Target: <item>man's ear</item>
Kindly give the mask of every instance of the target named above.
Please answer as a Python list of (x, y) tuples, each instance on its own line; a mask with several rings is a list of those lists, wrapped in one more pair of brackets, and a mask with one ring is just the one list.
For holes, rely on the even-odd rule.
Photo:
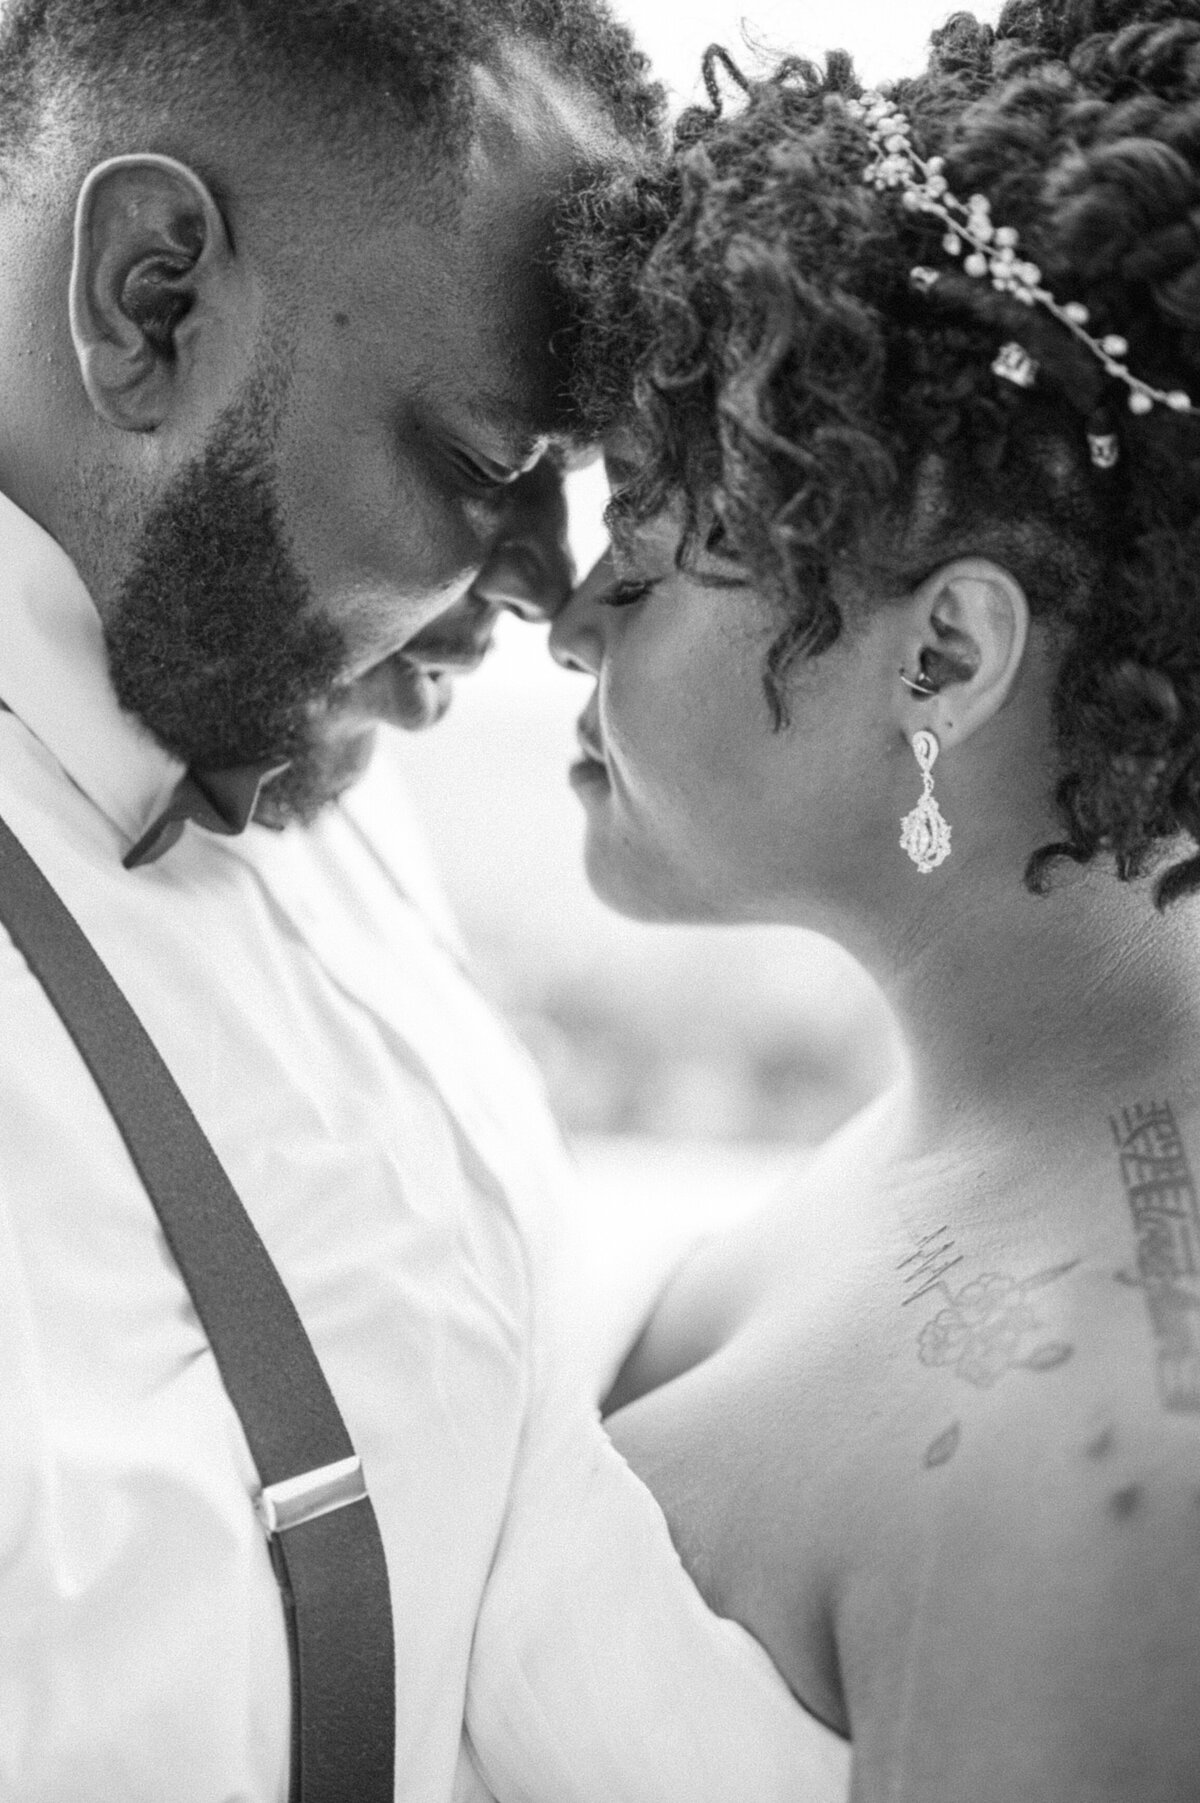
[(95, 412), (105, 421), (127, 431), (148, 432), (161, 425), (185, 400), (201, 353), (211, 351), (219, 362), (234, 335), (243, 345), (255, 330), (255, 299), (247, 274), (235, 257), (223, 217), (208, 188), (192, 170), (169, 157), (146, 153), (121, 156), (102, 162), (86, 176), (77, 202), (69, 302), (71, 332), (84, 386)]
[(943, 565), (920, 584), (906, 607), (904, 676), (911, 679), (900, 687), (900, 710), (906, 735), (923, 724), (936, 732), (943, 747), (966, 740), (1000, 711), (1012, 690), (1024, 657), (1029, 627), (1029, 605), (1023, 589), (1008, 570), (988, 559), (968, 556)]

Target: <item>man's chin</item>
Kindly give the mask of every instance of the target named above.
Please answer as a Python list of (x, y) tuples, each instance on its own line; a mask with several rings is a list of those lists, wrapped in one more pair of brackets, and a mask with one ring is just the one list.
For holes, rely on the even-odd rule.
[(373, 725), (364, 725), (356, 730), (335, 732), (310, 743), (279, 776), (263, 786), (254, 817), (258, 823), (278, 830), (293, 824), (308, 825), (360, 779), (370, 762), (376, 734)]
[(324, 707), (319, 729), (314, 721), (308, 741), (281, 775), (264, 786), (254, 816), (259, 823), (279, 829), (294, 823), (309, 824), (363, 775), (370, 760), (379, 723), (411, 732), (426, 730), (443, 718), (453, 697), (453, 681), (448, 672), (419, 665), (398, 652), (352, 682), (341, 687)]

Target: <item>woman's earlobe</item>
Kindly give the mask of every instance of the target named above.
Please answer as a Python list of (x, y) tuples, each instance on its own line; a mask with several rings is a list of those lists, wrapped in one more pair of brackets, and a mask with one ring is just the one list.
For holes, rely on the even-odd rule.
[[(71, 332), (84, 389), (97, 416), (125, 431), (148, 432), (163, 424), (176, 406), (181, 378), (186, 378), (187, 353), (202, 315), (213, 310), (216, 288), (231, 288), (232, 253), (223, 219), (207, 187), (192, 170), (170, 158), (148, 153), (111, 158), (88, 173), (77, 201), (69, 305)], [(226, 292), (223, 303), (237, 305), (235, 294)]]

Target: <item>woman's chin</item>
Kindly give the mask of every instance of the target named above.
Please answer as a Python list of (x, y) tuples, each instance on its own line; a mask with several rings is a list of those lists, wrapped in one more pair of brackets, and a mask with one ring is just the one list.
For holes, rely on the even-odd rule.
[(629, 918), (649, 923), (689, 923), (712, 917), (680, 893), (678, 884), (650, 859), (641, 859), (630, 845), (605, 833), (597, 822), (589, 816), (584, 849), (584, 862), (589, 884), (599, 899), (614, 911)]
[(615, 790), (605, 764), (586, 757), (571, 766), (568, 779), (585, 808), (584, 864), (589, 883), (597, 897), (617, 913), (649, 923), (694, 923), (714, 921), (711, 897), (698, 895), (662, 855), (651, 834), (649, 841), (622, 817), (619, 789)]

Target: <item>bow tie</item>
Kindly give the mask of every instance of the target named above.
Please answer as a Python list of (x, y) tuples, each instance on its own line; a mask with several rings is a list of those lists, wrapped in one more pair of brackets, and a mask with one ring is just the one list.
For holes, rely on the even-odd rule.
[(287, 763), (271, 765), (250, 765), (221, 770), (188, 770), (180, 780), (165, 808), (122, 860), (127, 870), (156, 861), (179, 840), (186, 822), (192, 821), (210, 832), (233, 837), (242, 833), (252, 818), (263, 786), (288, 767)]

